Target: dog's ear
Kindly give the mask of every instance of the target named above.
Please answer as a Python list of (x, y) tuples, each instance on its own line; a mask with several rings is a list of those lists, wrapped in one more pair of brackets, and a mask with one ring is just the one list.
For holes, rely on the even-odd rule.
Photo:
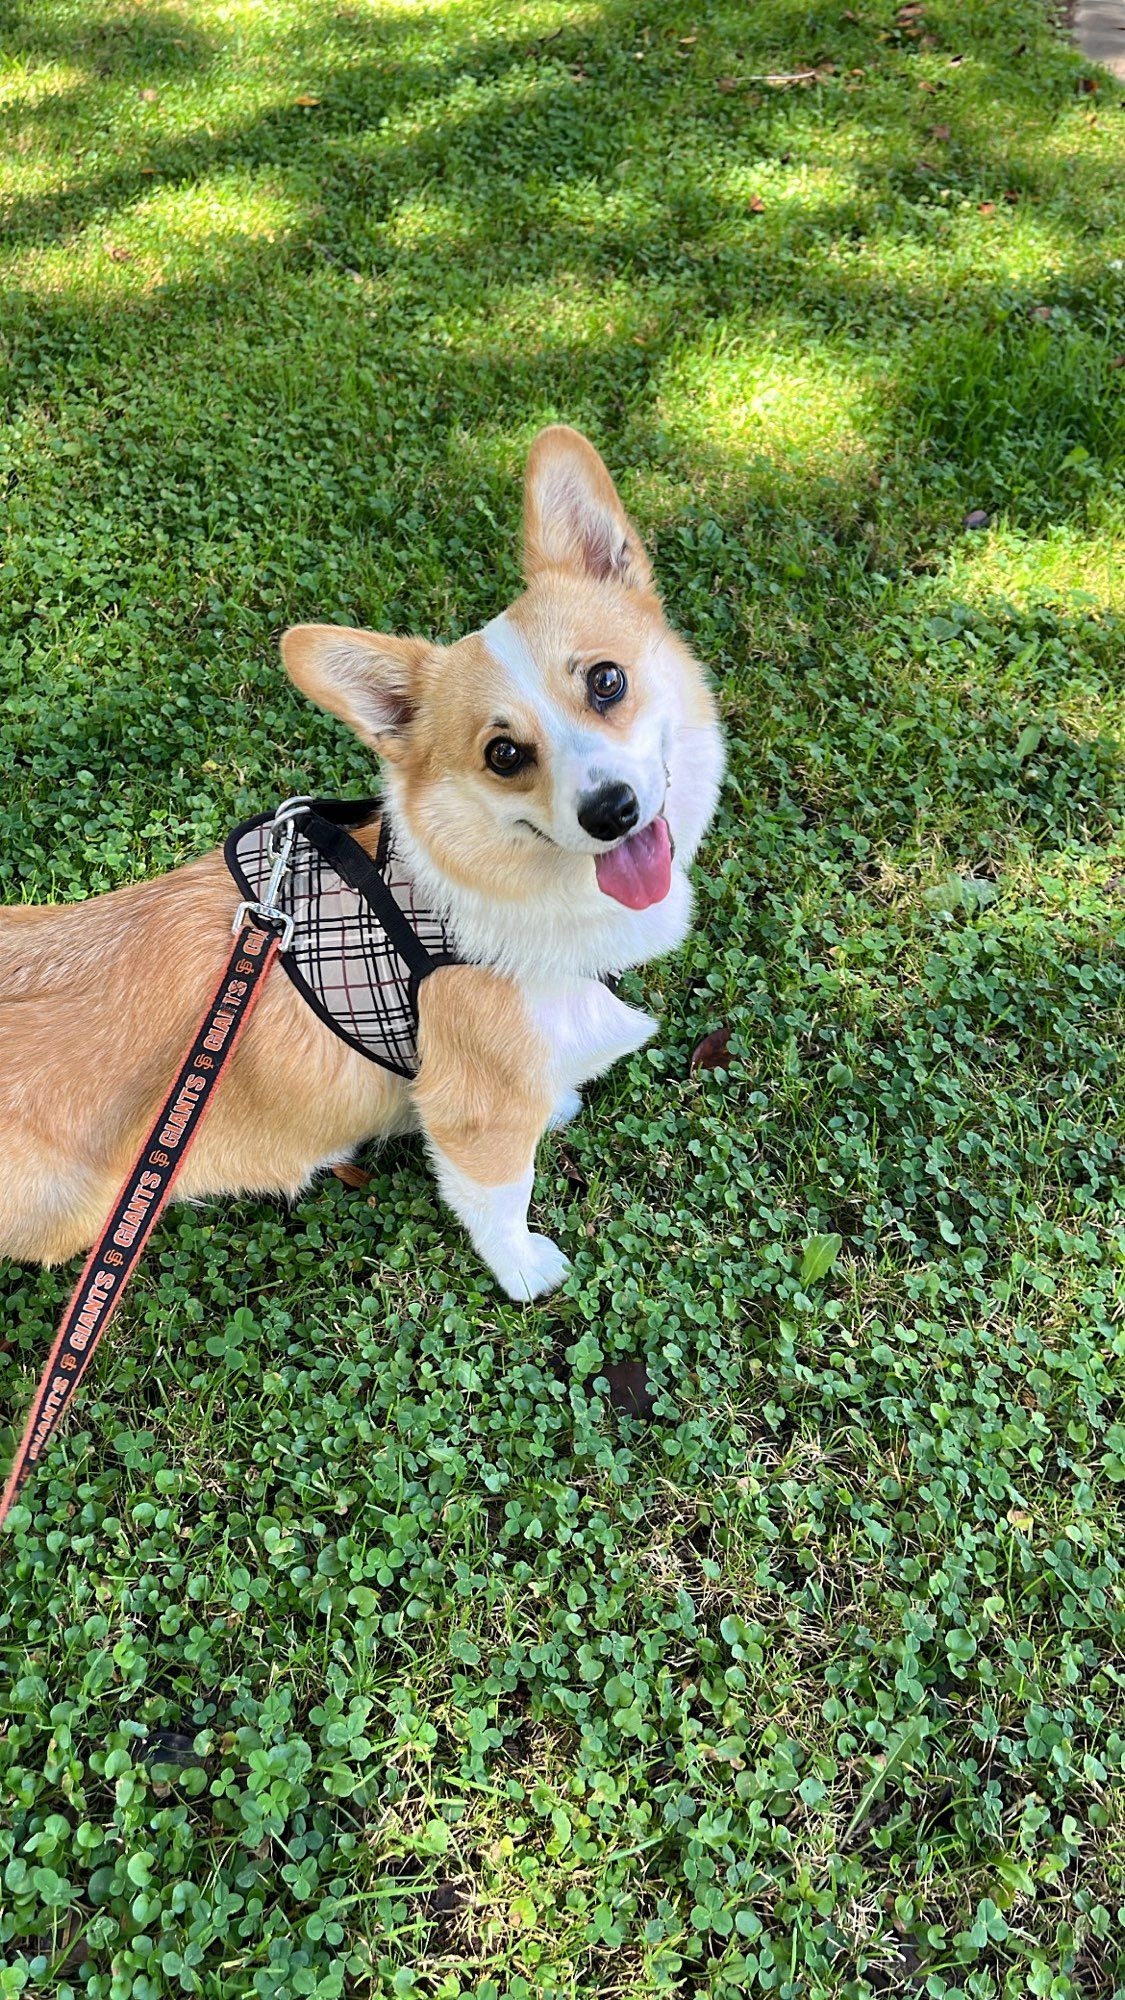
[(621, 503), (612, 480), (599, 454), (581, 433), (561, 424), (541, 431), (532, 447), (524, 476), (523, 568), (528, 582), (548, 569), (559, 569), (604, 580), (612, 579), (641, 592), (654, 591), (652, 572), (639, 537)]
[(283, 664), (294, 683), (317, 704), (344, 720), (363, 741), (392, 762), (404, 754), (408, 731), (416, 709), (418, 668), (428, 649), (425, 640), (397, 638), (352, 628), (307, 624), (289, 628), (280, 639)]

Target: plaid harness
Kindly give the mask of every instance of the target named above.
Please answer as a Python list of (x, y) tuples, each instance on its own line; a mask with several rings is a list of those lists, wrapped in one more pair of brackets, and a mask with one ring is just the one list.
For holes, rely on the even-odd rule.
[[(290, 979), (319, 1018), (348, 1045), (386, 1069), (410, 1079), (417, 1073), (418, 986), (437, 967), (459, 963), (442, 917), (416, 905), (412, 881), (395, 849), (389, 820), (384, 810), (374, 859), (345, 829), (370, 824), (380, 811), (379, 800), (362, 801), (313, 801), (297, 812), (291, 860), (279, 893), (280, 906), (293, 925), (291, 940), (280, 959)], [(274, 815), (266, 812), (233, 829), (224, 846), (225, 859), (242, 895), (255, 905), (265, 893), (273, 862), (269, 841)]]

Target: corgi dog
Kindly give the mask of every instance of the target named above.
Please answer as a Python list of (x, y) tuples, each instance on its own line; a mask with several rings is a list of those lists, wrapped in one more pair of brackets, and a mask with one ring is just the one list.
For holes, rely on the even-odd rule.
[[(420, 899), (444, 921), (460, 962), (435, 969), (417, 988), (417, 1074), (405, 1078), (380, 1067), (330, 1031), (288, 979), (275, 975), (264, 990), (177, 1183), (177, 1199), (265, 1193), (294, 1196), (320, 1168), (341, 1164), (370, 1139), (420, 1129), (443, 1195), (505, 1293), (526, 1301), (557, 1287), (570, 1267), (557, 1244), (527, 1226), (536, 1148), (543, 1131), (576, 1113), (581, 1085), (648, 1041), (656, 1022), (615, 996), (606, 978), (679, 946), (691, 921), (688, 869), (716, 805), (725, 757), (716, 706), (703, 669), (666, 621), (646, 554), (599, 454), (578, 431), (555, 425), (535, 439), (524, 478), (523, 594), (481, 629), (449, 645), (321, 625), (294, 626), (280, 642), (286, 671), (303, 693), (348, 724), (382, 761), (384, 811)], [(236, 891), (218, 850), (165, 876), (74, 905), (0, 909), (0, 1256), (48, 1263), (71, 1258), (95, 1240), (227, 959)], [(372, 852), (377, 823), (355, 835)]]

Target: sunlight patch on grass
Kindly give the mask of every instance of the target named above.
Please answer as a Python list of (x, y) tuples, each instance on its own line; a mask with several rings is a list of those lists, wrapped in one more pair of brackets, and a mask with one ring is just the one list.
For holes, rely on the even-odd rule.
[(465, 206), (444, 198), (435, 190), (427, 188), (399, 202), (385, 229), (386, 240), (400, 251), (464, 242), (471, 236), (474, 226), (474, 216)]
[(557, 271), (547, 280), (496, 288), (488, 304), (470, 315), (457, 305), (445, 317), (432, 316), (431, 333), (448, 347), (487, 356), (511, 355), (514, 340), (521, 358), (574, 347), (593, 348), (629, 340), (643, 341), (642, 322), (645, 304), (628, 280), (607, 284), (574, 272)]
[(1110, 519), (1094, 533), (1067, 522), (1053, 525), (1036, 535), (1001, 525), (981, 538), (974, 537), (957, 544), (951, 552), (946, 580), (959, 601), (981, 605), (1001, 598), (1021, 610), (1040, 602), (1078, 607), (1102, 607), (1125, 613), (1125, 519), (1119, 509), (1116, 522)]
[(246, 248), (271, 244), (289, 233), (303, 213), (301, 205), (274, 179), (267, 180), (249, 169), (202, 177), (189, 185), (162, 187), (110, 219), (92, 224), (72, 241), (27, 251), (7, 262), (7, 277), (29, 291), (55, 295), (74, 290), (88, 298), (98, 291), (111, 298), (150, 291), (154, 285), (203, 276), (217, 278), (230, 271)]
[(729, 338), (720, 329), (679, 347), (662, 373), (658, 405), (661, 423), (670, 434), (692, 450), (712, 454), (729, 470), (759, 468), (794, 479), (854, 487), (874, 474), (877, 454), (871, 430), (869, 393), (879, 367), (805, 341), (798, 346), (762, 330), (751, 339)]
[(130, 224), (139, 239), (150, 235), (157, 241), (170, 240), (196, 251), (247, 238), (272, 240), (293, 226), (301, 215), (301, 206), (274, 181), (266, 181), (251, 172), (241, 171), (199, 178), (187, 187), (171, 187), (159, 190), (131, 211)]
[[(13, 64), (6, 75), (0, 73), (0, 110), (13, 117), (48, 105), (53, 112), (58, 109), (59, 101), (72, 94), (88, 89), (90, 81), (88, 70), (73, 63), (53, 61), (33, 65)], [(30, 135), (21, 135), (18, 128), (11, 135), (18, 150)]]

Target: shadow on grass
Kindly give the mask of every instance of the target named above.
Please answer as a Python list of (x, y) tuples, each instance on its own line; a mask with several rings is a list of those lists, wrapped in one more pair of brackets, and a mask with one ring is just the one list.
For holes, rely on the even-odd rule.
[[(155, 639), (189, 684), (198, 666), (229, 699), (267, 700), (281, 728), (309, 736), (309, 720), (269, 667), (246, 666), (286, 619), (312, 613), (443, 632), (488, 614), (516, 580), (513, 549), (497, 551), (496, 518), (512, 520), (517, 455), (539, 421), (561, 414), (593, 431), (659, 543), (674, 607), (730, 677), (730, 696), (752, 737), (756, 677), (745, 648), (810, 655), (885, 615), (881, 581), (941, 571), (968, 507), (1004, 508), (1017, 526), (1087, 525), (1098, 472), (1125, 457), (1125, 398), (1113, 395), (1112, 280), (1091, 218), (1098, 163), (1057, 161), (1075, 117), (1075, 57), (1039, 47), (1032, 85), (988, 25), (935, 5), (928, 37), (875, 39), (870, 27), (798, 6), (717, 9), (703, 38), (678, 6), (659, 5), (640, 26), (628, 6), (607, 4), (540, 34), (432, 9), (308, 8), (298, 25), (248, 26), (237, 57), (223, 23), (159, 8), (78, 18), (25, 13), (10, 46), (32, 75), (52, 61), (82, 67), (83, 81), (29, 107), (27, 130), (75, 163), (70, 185), (48, 196), (15, 190), (10, 204), (4, 308), (10, 487), (27, 513), (5, 623), (22, 648), (70, 643), (86, 665), (34, 694), (31, 744), (76, 710), (110, 755), (156, 759), (169, 740), (162, 708), (140, 719), (124, 703)], [(815, 87), (771, 90), (761, 76), (833, 63)], [(84, 511), (73, 547), (58, 533), (78, 494)], [(167, 89), (168, 109), (138, 117), (142, 91)], [(820, 579), (839, 572), (839, 623)]]
[[(60, 149), (85, 132), (91, 81), (104, 83), (123, 121), (112, 167), (78, 165), (72, 185), (44, 197), (15, 193), (8, 206), (10, 397), (51, 397), (52, 362), (90, 347), (92, 372), (123, 342), (174, 361), (178, 397), (224, 379), (225, 323), (265, 304), (263, 348), (285, 338), (273, 315), (295, 306), (307, 275), (356, 284), (352, 298), (313, 303), (348, 351), (405, 378), (429, 422), (457, 404), (456, 434), (509, 410), (578, 404), (612, 449), (626, 413), (638, 445), (668, 360), (703, 327), (749, 342), (781, 325), (793, 343), (843, 342), (862, 379), (865, 341), (883, 364), (889, 339), (897, 351), (893, 382), (876, 369), (875, 401), (861, 416), (876, 454), (917, 443), (963, 475), (966, 501), (1003, 498), (1008, 457), (1020, 458), (1019, 505), (1066, 513), (1055, 469), (1068, 452), (1121, 451), (1125, 420), (1109, 394), (1111, 353), (1090, 292), (1089, 211), (1077, 184), (1060, 211), (1048, 147), (1011, 136), (1029, 107), (1017, 62), (986, 66), (982, 38), (969, 63), (920, 97), (912, 71), (931, 59), (923, 47), (892, 49), (879, 87), (847, 88), (848, 58), (872, 54), (869, 34), (787, 5), (759, 23), (731, 10), (740, 60), (732, 79), (705, 74), (674, 33), (680, 12), (665, 5), (642, 33), (628, 8), (610, 5), (550, 36), (451, 30), (444, 14), (401, 9), (375, 18), (327, 7), (312, 11), (293, 53), (279, 32), (271, 100), (243, 116), (224, 100), (170, 136), (131, 129), (126, 115), (143, 82), (184, 74), (203, 85), (226, 58), (221, 42), (164, 8), (52, 26), (40, 13), (26, 18), (11, 40), (16, 59), (82, 61), (88, 80), (29, 113)], [(203, 182), (221, 207), (224, 176), (279, 177), (300, 213), (266, 242), (250, 231), (225, 252), (221, 277), (210, 275), (205, 239), (193, 272), (119, 294), (58, 272), (41, 285), (25, 255), (26, 311), (20, 312), (20, 254), (59, 244), (81, 264), (83, 238)], [(1054, 198), (1053, 327), (1028, 321), (1043, 305), (1043, 261), (1012, 254), (1013, 217), (996, 222), (997, 259), (1014, 267), (994, 279), (952, 268), (950, 205), (1017, 180), (1020, 199)], [(799, 46), (812, 64), (835, 58), (838, 75), (815, 92), (764, 90), (752, 80)], [(938, 104), (956, 84), (958, 112), (934, 199), (935, 172), (911, 156)], [(810, 173), (753, 214), (742, 182), (749, 167), (774, 174), (804, 150)], [(1057, 92), (1038, 128), (1069, 116), (1074, 60), (1059, 50)], [(239, 344), (227, 401), (244, 394), (246, 358)], [(608, 339), (597, 321), (600, 294), (621, 323)], [(889, 132), (880, 88), (896, 103), (901, 126)], [(568, 292), (582, 321), (575, 338), (565, 331)], [(509, 327), (523, 303), (541, 328)], [(295, 94), (286, 81), (288, 59), (308, 86)], [(949, 30), (948, 47), (962, 47), (970, 31)], [(427, 349), (424, 329), (438, 325), (443, 339)], [(848, 183), (820, 193), (817, 179)]]

